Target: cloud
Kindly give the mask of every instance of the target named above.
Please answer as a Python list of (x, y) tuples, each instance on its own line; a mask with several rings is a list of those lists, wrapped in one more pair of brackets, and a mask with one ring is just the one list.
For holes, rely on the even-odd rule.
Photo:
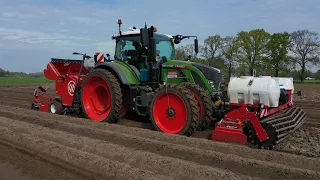
[[(318, 0), (308, 0), (308, 4), (299, 0), (267, 0), (263, 1), (257, 0), (200, 1), (187, 0), (183, 3), (170, 0), (163, 0), (159, 2), (154, 0), (122, 1), (111, 0), (107, 1), (97, 0), (60, 0), (50, 1), (28, 0), (12, 0), (8, 1), (0, 1), (0, 42), (1, 54), (7, 61), (1, 65), (4, 69), (30, 71), (28, 63), (25, 59), (25, 53), (32, 59), (33, 65), (32, 70), (39, 69), (40, 72), (51, 57), (74, 58), (71, 52), (76, 51), (92, 54), (99, 51), (113, 55), (115, 42), (110, 37), (118, 32), (117, 19), (122, 17), (123, 23), (122, 28), (123, 32), (134, 26), (138, 28), (143, 27), (145, 22), (149, 25), (155, 25), (160, 33), (172, 34), (197, 35), (200, 45), (207, 36), (218, 34), (222, 36), (233, 35), (242, 30), (250, 30), (254, 28), (264, 28), (268, 31), (273, 32), (291, 31), (299, 29), (309, 29), (320, 33), (320, 25), (315, 23), (320, 15)], [(193, 43), (192, 39), (184, 40), (181, 44)], [(13, 62), (22, 66), (17, 67)]]
[(76, 42), (81, 41), (79, 42), (87, 41), (91, 41), (91, 39), (82, 37), (67, 36), (59, 34), (49, 34), (33, 31), (29, 31), (18, 29), (0, 28), (0, 38), (5, 40), (9, 40), (21, 42), (26, 43), (35, 43), (40, 44), (38, 43), (45, 44), (51, 44), (55, 43), (61, 45), (80, 45), (75, 43)]
[(115, 41), (109, 41), (105, 42), (102, 42), (96, 43), (96, 51), (98, 52), (102, 52), (106, 54), (109, 53), (113, 58), (114, 54), (115, 46)]
[(1, 17), (6, 18), (12, 18), (27, 19), (34, 18), (37, 17), (31, 14), (28, 14), (16, 12), (3, 12), (1, 16)]
[(81, 23), (90, 24), (94, 24), (103, 23), (103, 21), (98, 19), (85, 17), (72, 17), (71, 19), (77, 22)]

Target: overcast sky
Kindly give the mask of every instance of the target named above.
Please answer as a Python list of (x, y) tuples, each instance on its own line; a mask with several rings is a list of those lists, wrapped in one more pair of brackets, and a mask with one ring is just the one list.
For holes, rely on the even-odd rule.
[[(123, 30), (133, 27), (143, 27), (145, 22), (149, 25), (155, 25), (159, 33), (191, 35), (198, 35), (200, 43), (209, 35), (219, 34), (223, 36), (233, 35), (242, 30), (250, 30), (256, 28), (263, 28), (270, 33), (286, 31), (290, 32), (300, 29), (307, 29), (320, 33), (320, 0), (195, 0), (164, 0), (158, 1), (150, 0), (37, 0), (0, 0), (0, 68), (11, 71), (38, 72), (43, 70), (51, 57), (68, 58), (79, 58), (71, 54), (75, 51), (82, 52), (92, 55), (97, 51), (113, 54), (114, 42), (110, 37), (117, 32), (117, 18), (123, 18)], [(192, 43), (191, 40), (184, 43)]]

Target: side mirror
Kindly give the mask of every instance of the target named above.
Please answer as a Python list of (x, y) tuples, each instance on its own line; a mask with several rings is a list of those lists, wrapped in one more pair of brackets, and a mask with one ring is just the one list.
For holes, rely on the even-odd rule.
[(175, 45), (176, 44), (179, 44), (183, 38), (182, 35), (175, 35), (177, 36), (173, 36), (174, 40)]
[(195, 50), (194, 48), (196, 54), (198, 54), (199, 49), (197, 48), (199, 48), (198, 45), (198, 39), (194, 39), (194, 46)]

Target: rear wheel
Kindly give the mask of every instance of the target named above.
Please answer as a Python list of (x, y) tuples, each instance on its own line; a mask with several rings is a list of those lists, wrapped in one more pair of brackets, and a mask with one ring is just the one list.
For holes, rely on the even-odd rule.
[(197, 106), (197, 102), (190, 91), (186, 87), (173, 84), (168, 84), (165, 86), (163, 86), (157, 89), (151, 101), (149, 108), (149, 112), (151, 121), (155, 129), (166, 133), (175, 134), (185, 135), (190, 136), (196, 129), (198, 125), (199, 113), (199, 107)]
[(119, 82), (113, 74), (107, 70), (103, 69), (95, 69), (88, 75), (85, 78), (82, 85), (81, 95), (82, 107), (84, 115), (88, 118), (95, 121), (104, 122), (114, 123), (119, 120), (119, 116), (120, 110), (122, 106), (122, 95)]
[(198, 85), (193, 83), (187, 82), (188, 83), (183, 83), (180, 85), (184, 86), (189, 89), (192, 93), (196, 100), (200, 110), (199, 113), (199, 119), (200, 123), (197, 129), (198, 130), (202, 130), (207, 129), (210, 124), (212, 120), (213, 109), (214, 105), (210, 98), (210, 96)]
[(49, 112), (53, 114), (59, 114), (59, 115), (63, 114), (63, 106), (61, 102), (55, 99), (54, 99), (50, 102), (49, 107)]

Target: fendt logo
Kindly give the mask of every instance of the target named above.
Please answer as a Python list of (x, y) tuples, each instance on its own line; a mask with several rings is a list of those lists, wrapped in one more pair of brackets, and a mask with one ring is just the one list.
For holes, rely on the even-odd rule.
[(74, 95), (75, 87), (76, 86), (74, 81), (72, 80), (71, 79), (68, 83), (67, 87), (69, 95), (72, 96)]

